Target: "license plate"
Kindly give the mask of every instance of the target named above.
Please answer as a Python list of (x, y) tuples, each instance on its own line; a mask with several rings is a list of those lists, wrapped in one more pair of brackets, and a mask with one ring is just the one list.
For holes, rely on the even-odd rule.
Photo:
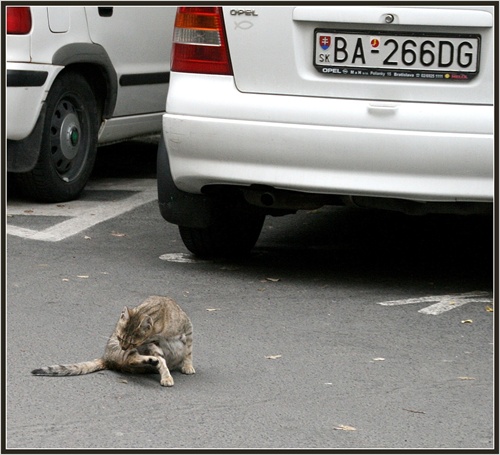
[(455, 35), (393, 34), (377, 32), (355, 33), (349, 31), (316, 29), (315, 33), (314, 52), (314, 67), (323, 74), (368, 77), (380, 77), (450, 81), (469, 80), (476, 76), (479, 71), (480, 39), (479, 35)]

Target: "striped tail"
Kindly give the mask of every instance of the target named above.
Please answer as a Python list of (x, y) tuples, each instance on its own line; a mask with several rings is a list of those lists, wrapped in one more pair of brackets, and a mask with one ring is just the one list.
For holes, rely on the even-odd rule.
[(90, 361), (66, 365), (54, 365), (42, 368), (36, 369), (31, 372), (33, 375), (44, 376), (67, 376), (82, 375), (91, 373), (102, 370), (107, 369), (105, 361), (101, 358)]

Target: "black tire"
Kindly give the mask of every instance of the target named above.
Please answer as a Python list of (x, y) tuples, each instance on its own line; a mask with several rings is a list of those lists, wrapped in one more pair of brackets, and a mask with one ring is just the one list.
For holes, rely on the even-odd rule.
[(36, 165), (32, 171), (18, 175), (22, 190), (28, 196), (36, 200), (46, 202), (63, 202), (77, 198), (85, 187), (93, 168), (97, 149), (97, 138), (99, 123), (99, 118), (97, 102), (94, 93), (86, 79), (82, 75), (69, 71), (60, 75), (54, 82), (46, 100), (47, 107), (39, 157)]
[(235, 258), (247, 255), (255, 245), (262, 229), (265, 216), (260, 214), (238, 212), (234, 213), (227, 213), (223, 216), (219, 216), (216, 223), (206, 228), (195, 228), (179, 226), (179, 231), (182, 239), (186, 247), (194, 254), (203, 258), (222, 257)]

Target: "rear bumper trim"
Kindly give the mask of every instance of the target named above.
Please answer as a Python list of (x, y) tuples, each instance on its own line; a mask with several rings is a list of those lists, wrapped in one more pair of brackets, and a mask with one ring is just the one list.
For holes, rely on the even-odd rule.
[(48, 75), (48, 71), (35, 71), (13, 70), (7, 70), (7, 87), (40, 87), (44, 85), (47, 79)]

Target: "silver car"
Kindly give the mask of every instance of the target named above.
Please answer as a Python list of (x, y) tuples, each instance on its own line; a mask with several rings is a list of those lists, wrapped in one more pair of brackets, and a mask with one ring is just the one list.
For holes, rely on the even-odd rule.
[(392, 209), (415, 214), (448, 212), (475, 213), (491, 211), (494, 191), (493, 170), (494, 142), (494, 15), (493, 6), (415, 6), (377, 5), (306, 6), (182, 7), (177, 12), (172, 51), (172, 71), (158, 159), (159, 206), (164, 219), (178, 225), (186, 248), (201, 256), (245, 254), (254, 246), (266, 215), (279, 215), (329, 204), (351, 204), (363, 207)]
[(176, 9), (171, 7), (93, 6), (7, 6), (6, 11), (6, 60), (7, 78), (6, 99), (7, 170), (16, 175), (22, 190), (33, 199), (46, 202), (60, 202), (77, 198), (83, 190), (92, 171), (98, 146), (145, 135), (158, 134), (161, 129), (161, 120), (168, 88), (171, 40)]

